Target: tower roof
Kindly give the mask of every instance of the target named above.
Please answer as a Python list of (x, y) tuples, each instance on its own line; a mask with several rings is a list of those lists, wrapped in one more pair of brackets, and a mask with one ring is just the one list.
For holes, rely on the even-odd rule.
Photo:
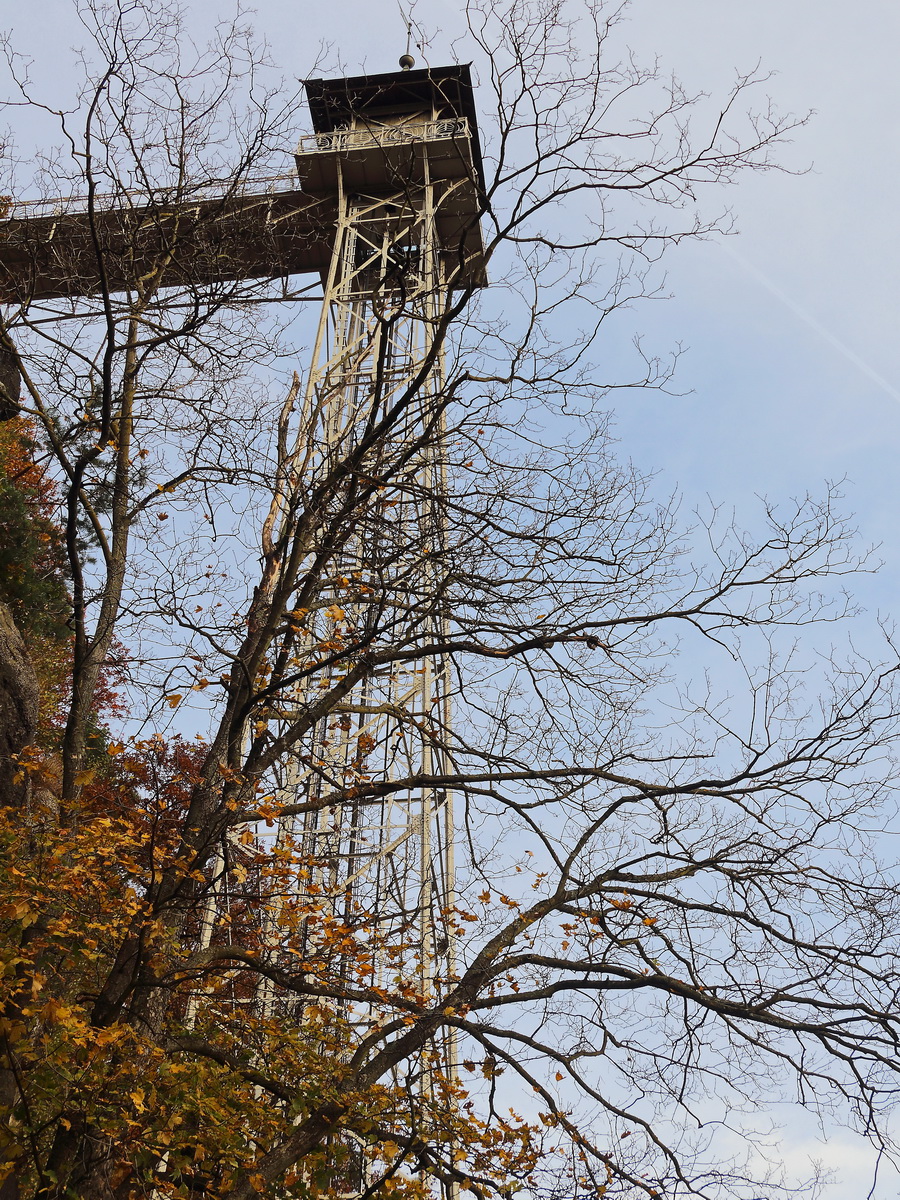
[(468, 63), (435, 68), (430, 67), (363, 76), (305, 80), (305, 85), (315, 133), (327, 133), (346, 126), (352, 117), (378, 116), (379, 111), (420, 108), (434, 110), (439, 117), (463, 117), (467, 120), (472, 146), (472, 160), (478, 175), (479, 184), (484, 188), (484, 177), (472, 83)]

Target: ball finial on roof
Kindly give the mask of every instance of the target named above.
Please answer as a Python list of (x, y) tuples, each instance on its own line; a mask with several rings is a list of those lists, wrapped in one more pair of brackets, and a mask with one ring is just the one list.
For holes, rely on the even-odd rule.
[(409, 53), (405, 53), (400, 57), (399, 62), (400, 67), (405, 71), (410, 70), (415, 64), (415, 60)]

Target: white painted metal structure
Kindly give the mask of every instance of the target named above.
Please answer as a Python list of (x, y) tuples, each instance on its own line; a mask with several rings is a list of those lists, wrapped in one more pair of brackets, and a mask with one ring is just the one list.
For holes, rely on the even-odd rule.
[[(314, 729), (285, 765), (279, 796), (287, 806), (311, 806), (303, 815), (283, 819), (279, 837), (291, 843), (298, 864), (296, 887), (301, 909), (318, 908), (318, 919), (306, 918), (302, 958), (328, 953), (329, 929), (364, 930), (371, 951), (366, 982), (382, 992), (433, 1004), (454, 972), (454, 821), (452, 792), (422, 779), (451, 775), (452, 686), (445, 663), (432, 649), (445, 640), (447, 616), (441, 598), (446, 500), (442, 336), (452, 295), (460, 287), (484, 282), (478, 220), (480, 165), (473, 123), (459, 101), (460, 77), (470, 93), (466, 68), (449, 68), (446, 80), (427, 71), (322, 84), (313, 111), (317, 132), (299, 145), (296, 160), (303, 190), (336, 206), (334, 241), (300, 419), (304, 476), (310, 487), (352, 457), (372, 428), (382, 421), (388, 434), (355, 460), (346, 482), (349, 522), (323, 520), (322, 527), (350, 531), (335, 544), (315, 549), (317, 576), (331, 581), (302, 615), (308, 656), (320, 665), (293, 697), (299, 709), (340, 684), (347, 656), (330, 665), (328, 649), (361, 642), (377, 662)], [(452, 1080), (457, 1072), (455, 1038), (447, 1034), (422, 1057), (415, 1087), (429, 1095), (434, 1071)], [(377, 801), (353, 799), (353, 783), (361, 779), (409, 782)], [(385, 1016), (374, 1004), (356, 1004), (343, 1012), (361, 1031)], [(391, 646), (403, 661), (377, 666), (378, 653)], [(361, 489), (371, 491), (361, 515), (349, 497)], [(456, 103), (447, 97), (447, 81), (457, 87)]]
[[(310, 639), (317, 648), (369, 635), (378, 621), (372, 652), (391, 644), (410, 657), (404, 663), (373, 670), (317, 728), (298, 756), (303, 769), (290, 786), (305, 801), (340, 792), (361, 768), (370, 777), (394, 780), (445, 774), (451, 718), (449, 687), (443, 663), (418, 650), (443, 639), (443, 617), (430, 559), (440, 561), (444, 539), (442, 422), (435, 414), (443, 383), (440, 357), (433, 341), (447, 298), (434, 220), (435, 186), (428, 180), (393, 196), (341, 192), (335, 243), (305, 396), (305, 431), (310, 440), (310, 480), (346, 458), (375, 422), (390, 421), (390, 442), (383, 453), (393, 465), (353, 535), (339, 547), (325, 571), (335, 579), (331, 592), (321, 593), (309, 623)], [(366, 914), (377, 922), (377, 939), (393, 946), (391, 962), (374, 955), (375, 983), (388, 987), (401, 965), (407, 982), (427, 996), (437, 973), (447, 974), (451, 940), (444, 929), (453, 903), (453, 797), (432, 787), (410, 786), (373, 805), (345, 801), (312, 813), (290, 831), (314, 866), (314, 889), (352, 926)], [(324, 665), (297, 700), (304, 704), (340, 682)], [(382, 469), (377, 453), (362, 460), (363, 486)], [(348, 602), (346, 594), (363, 589), (363, 598)]]
[[(335, 129), (319, 106), (316, 135), (302, 140), (296, 154), (302, 188), (336, 203), (334, 241), (300, 421), (305, 472), (311, 486), (352, 455), (381, 420), (389, 434), (358, 459), (346, 480), (349, 493), (370, 488), (370, 497), (348, 536), (318, 552), (317, 573), (331, 580), (304, 618), (309, 655), (321, 665), (294, 698), (301, 708), (340, 684), (339, 667), (328, 664), (328, 649), (362, 641), (373, 657), (390, 645), (403, 660), (373, 667), (316, 727), (286, 765), (280, 796), (289, 806), (313, 803), (313, 810), (283, 821), (279, 836), (292, 843), (299, 864), (296, 899), (320, 910), (319, 920), (306, 919), (303, 958), (328, 952), (328, 928), (364, 929), (371, 949), (368, 983), (382, 992), (433, 1003), (455, 972), (452, 928), (455, 922), (453, 797), (449, 790), (420, 780), (451, 774), (451, 683), (445, 662), (429, 650), (447, 634), (439, 580), (446, 534), (441, 333), (453, 290), (483, 275), (477, 213), (480, 165), (470, 123), (432, 78), (407, 82), (402, 75), (361, 79), (355, 101), (348, 85)], [(433, 1070), (452, 1080), (457, 1073), (455, 1037), (445, 1034), (420, 1062), (416, 1088), (429, 1095)], [(352, 799), (353, 783), (362, 778), (410, 782), (376, 802)], [(343, 1014), (362, 1031), (386, 1015), (373, 1004), (357, 1004)], [(367, 1173), (360, 1157), (358, 1186), (365, 1187)]]
[[(301, 801), (339, 792), (362, 763), (371, 777), (393, 780), (449, 774), (451, 702), (446, 666), (426, 649), (443, 638), (445, 620), (433, 563), (440, 563), (444, 539), (443, 361), (436, 341), (451, 291), (473, 270), (465, 241), (477, 203), (477, 152), (468, 120), (449, 101), (441, 78), (420, 72), (343, 81), (328, 94), (339, 123), (335, 129), (320, 102), (316, 134), (302, 140), (296, 154), (303, 190), (336, 197), (335, 237), (305, 397), (303, 427), (309, 440), (313, 477), (347, 456), (374, 422), (384, 419), (391, 431), (384, 455), (392, 464), (364, 519), (330, 565), (336, 579), (332, 595), (320, 596), (309, 634), (318, 645), (379, 631), (371, 649), (377, 652), (379, 639), (402, 649), (407, 661), (372, 671), (320, 725), (297, 759), (298, 774), (287, 785)], [(341, 803), (308, 814), (288, 831), (314, 866), (313, 888), (350, 926), (365, 918), (374, 921), (373, 982), (384, 988), (400, 981), (425, 998), (453, 971), (454, 834), (452, 794), (444, 789), (412, 784), (374, 804)], [(298, 699), (301, 703), (337, 682), (326, 665)], [(378, 476), (381, 464), (370, 456), (362, 469), (367, 476)], [(347, 604), (348, 581), (366, 597)]]

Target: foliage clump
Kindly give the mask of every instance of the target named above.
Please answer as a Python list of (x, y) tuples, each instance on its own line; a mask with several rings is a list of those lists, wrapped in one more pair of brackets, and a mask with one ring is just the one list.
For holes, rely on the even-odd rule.
[(66, 584), (66, 559), (62, 532), (56, 517), (57, 496), (53, 482), (37, 460), (34, 426), (27, 418), (16, 417), (0, 423), (0, 597), (9, 607), (19, 629), (34, 646), (69, 639), (70, 607)]

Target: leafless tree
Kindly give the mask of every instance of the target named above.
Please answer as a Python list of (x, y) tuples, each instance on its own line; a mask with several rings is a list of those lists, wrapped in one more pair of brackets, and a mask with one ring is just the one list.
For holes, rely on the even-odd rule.
[[(486, 1194), (752, 1197), (766, 1168), (753, 1141), (743, 1163), (709, 1128), (749, 1130), (742, 1113), (776, 1094), (849, 1117), (880, 1149), (897, 1078), (897, 895), (874, 844), (894, 787), (895, 668), (832, 658), (824, 671), (814, 628), (848, 611), (828, 580), (859, 569), (852, 533), (827, 497), (766, 509), (767, 532), (754, 538), (715, 515), (691, 534), (636, 470), (614, 459), (606, 411), (617, 388), (667, 388), (670, 366), (637, 350), (633, 380), (609, 380), (597, 362), (618, 313), (654, 290), (653, 266), (666, 247), (718, 228), (700, 209), (701, 190), (766, 166), (795, 123), (750, 107), (758, 79), (743, 76), (719, 107), (617, 51), (619, 7), (527, 2), (469, 9), (487, 173), (479, 211), (491, 288), (473, 278), (442, 292), (425, 367), (398, 392), (375, 380), (345, 437), (317, 443), (324, 409), (300, 405), (297, 305), (318, 290), (261, 276), (330, 233), (325, 214), (307, 203), (296, 235), (297, 193), (260, 189), (259, 178), (283, 174), (300, 119), (295, 98), (279, 99), (241, 26), (219, 30), (218, 49), (187, 58), (176, 13), (164, 0), (94, 1), (81, 9), (93, 48), (78, 106), (57, 116), (64, 141), (36, 176), (42, 196), (86, 195), (81, 211), (12, 210), (3, 242), (8, 285), (2, 344), (23, 377), (20, 411), (35, 423), (58, 486), (71, 593), (72, 661), (62, 734), (21, 789), (35, 855), (53, 839), (112, 835), (98, 793), (133, 836), (117, 867), (134, 908), (104, 925), (102, 954), (66, 980), (54, 924), (37, 924), (38, 970), (78, 1016), (67, 1073), (48, 1048), (45, 1013), (24, 1002), (21, 975), (8, 989), (6, 1083), (11, 1109), (8, 1196), (282, 1196), (341, 1190), (321, 1164), (355, 1144), (379, 1167), (357, 1191), (373, 1195), (429, 1180)], [(462, 809), (457, 899), (446, 920), (457, 962), (426, 992), (373, 976), (383, 914), (358, 911), (342, 920), (313, 901), (274, 904), (288, 876), (324, 869), (265, 827), (323, 809), (365, 811), (413, 788), (453, 790)], [(331, 773), (311, 737), (316, 728), (349, 729), (354, 687), (428, 659), (442, 664), (455, 717), (427, 724), (442, 770), (405, 777), (375, 768), (364, 743), (349, 769)], [(99, 689), (115, 659), (128, 712), (101, 770), (93, 747)], [(453, 1033), (462, 1070), (421, 1086), (431, 1046)], [(249, 201), (270, 195), (256, 259), (244, 262)], [(176, 773), (164, 747), (176, 730), (203, 735)], [(440, 529), (396, 520), (403, 507), (440, 514)], [(365, 573), (347, 573), (348, 547), (366, 547)], [(422, 483), (422, 454), (440, 466), (441, 484)], [(290, 788), (291, 771), (315, 775), (316, 789)], [(37, 104), (11, 55), (21, 103)], [(423, 393), (439, 356), (445, 362), (438, 389)], [(397, 307), (384, 303), (382, 332), (397, 322)], [(223, 923), (204, 939), (213, 903)], [(377, 1013), (361, 1031), (348, 1012)]]

